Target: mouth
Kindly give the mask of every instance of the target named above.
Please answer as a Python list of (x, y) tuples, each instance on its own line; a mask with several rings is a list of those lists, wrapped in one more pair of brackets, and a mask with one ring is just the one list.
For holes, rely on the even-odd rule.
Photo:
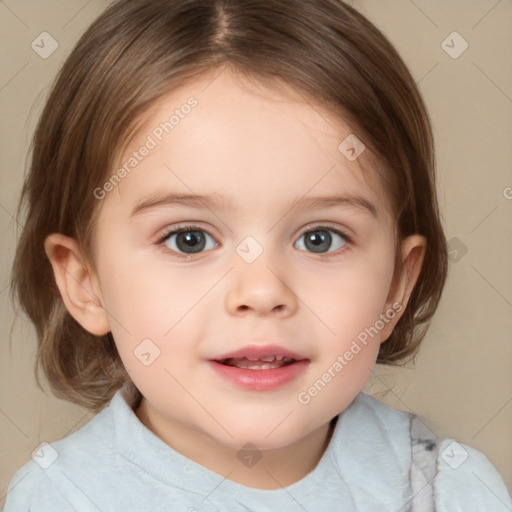
[(216, 356), (210, 360), (223, 365), (239, 368), (254, 370), (266, 370), (280, 368), (302, 361), (308, 360), (307, 358), (278, 345), (263, 344), (265, 345), (251, 344), (234, 351)]
[(306, 370), (310, 362), (308, 358), (276, 345), (250, 345), (233, 352), (217, 356), (209, 360), (210, 365), (214, 372), (231, 385), (247, 390), (256, 391), (269, 391), (277, 389), (290, 383), (301, 376)]
[(265, 370), (281, 368), (298, 362), (295, 359), (288, 357), (278, 355), (276, 356), (271, 356), (259, 358), (240, 357), (234, 358), (227, 358), (219, 360), (216, 360), (216, 362), (226, 366), (240, 368), (240, 369), (257, 370)]

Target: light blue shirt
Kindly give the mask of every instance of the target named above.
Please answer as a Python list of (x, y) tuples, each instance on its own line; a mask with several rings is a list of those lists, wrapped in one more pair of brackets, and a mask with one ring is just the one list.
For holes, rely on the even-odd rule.
[[(123, 390), (119, 390), (108, 406), (78, 431), (63, 439), (42, 447), (32, 460), (17, 471), (10, 483), (4, 512), (209, 512), (213, 511), (360, 512), (408, 512), (412, 495), (410, 480), (411, 470), (411, 414), (395, 410), (361, 392), (349, 407), (340, 415), (328, 447), (315, 469), (298, 482), (279, 490), (261, 490), (244, 486), (224, 478), (178, 453), (155, 435), (141, 423), (128, 403)], [(437, 512), (512, 512), (512, 502), (501, 476), (483, 454), (467, 446), (445, 439), (440, 442), (433, 488)]]

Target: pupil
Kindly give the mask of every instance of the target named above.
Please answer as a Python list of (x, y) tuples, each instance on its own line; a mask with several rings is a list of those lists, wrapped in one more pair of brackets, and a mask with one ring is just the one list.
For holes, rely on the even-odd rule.
[(331, 234), (327, 231), (323, 230), (318, 231), (310, 232), (306, 238), (306, 245), (308, 249), (312, 250), (312, 252), (323, 252), (329, 249), (332, 242), (332, 238)]
[(200, 251), (204, 249), (205, 243), (204, 237), (200, 231), (188, 231), (186, 232), (178, 233), (176, 243), (178, 247), (181, 251), (191, 253), (195, 253)]

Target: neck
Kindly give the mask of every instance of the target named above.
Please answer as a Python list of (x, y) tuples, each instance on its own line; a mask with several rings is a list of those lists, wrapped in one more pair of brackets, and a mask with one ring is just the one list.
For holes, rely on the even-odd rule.
[(140, 404), (134, 411), (141, 422), (157, 436), (179, 453), (208, 469), (234, 482), (250, 487), (267, 490), (277, 489), (288, 486), (302, 479), (315, 468), (329, 444), (335, 425), (334, 421), (326, 423), (296, 442), (281, 448), (265, 450), (243, 451), (220, 444), (204, 433), (192, 430), (160, 415), (143, 397)]

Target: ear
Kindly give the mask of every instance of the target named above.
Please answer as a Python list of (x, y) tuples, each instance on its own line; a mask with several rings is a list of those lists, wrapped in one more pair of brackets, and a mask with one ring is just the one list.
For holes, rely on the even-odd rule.
[(400, 318), (404, 313), (410, 297), (420, 274), (426, 251), (427, 241), (425, 237), (418, 234), (414, 234), (404, 239), (401, 244), (402, 258), (402, 264), (396, 267), (393, 278), (390, 290), (386, 303), (384, 314), (388, 311), (393, 311), (395, 314), (384, 327), (381, 332), (381, 343), (388, 339)]
[(83, 264), (83, 259), (77, 243), (74, 239), (57, 233), (48, 236), (45, 240), (44, 248), (52, 266), (56, 283), (68, 312), (89, 332), (98, 336), (104, 335), (110, 331), (108, 319), (106, 312), (102, 306), (99, 284), (95, 274)]

